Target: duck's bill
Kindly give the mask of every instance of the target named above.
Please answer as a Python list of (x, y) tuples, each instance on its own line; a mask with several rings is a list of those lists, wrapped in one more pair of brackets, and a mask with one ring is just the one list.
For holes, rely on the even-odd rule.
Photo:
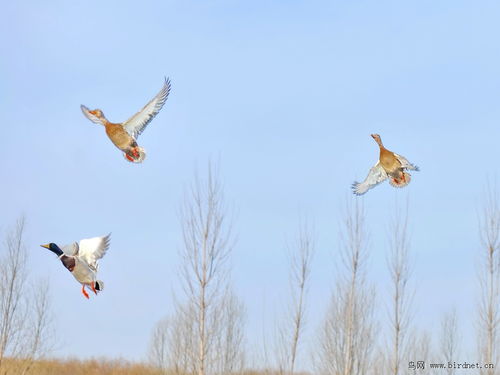
[(45, 245), (40, 245), (40, 246), (45, 248), (48, 249), (50, 248), (49, 244), (43, 244)]

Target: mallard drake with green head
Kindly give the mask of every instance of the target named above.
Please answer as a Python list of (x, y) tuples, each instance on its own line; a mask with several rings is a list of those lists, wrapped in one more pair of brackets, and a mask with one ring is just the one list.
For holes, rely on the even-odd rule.
[(389, 178), (389, 183), (394, 187), (402, 188), (409, 184), (411, 180), (411, 175), (405, 171), (410, 170), (419, 171), (418, 167), (412, 164), (404, 157), (386, 149), (383, 145), (380, 136), (377, 134), (371, 134), (372, 138), (376, 141), (379, 146), (380, 152), (378, 162), (371, 168), (367, 177), (362, 183), (356, 182), (353, 183), (352, 187), (354, 194), (361, 195), (365, 193), (370, 189)]
[(84, 115), (90, 120), (95, 123), (102, 124), (105, 128), (106, 134), (115, 146), (124, 152), (124, 157), (129, 161), (135, 163), (140, 163), (145, 159), (146, 155), (145, 149), (137, 145), (137, 139), (138, 137), (161, 109), (166, 101), (171, 87), (169, 79), (165, 79), (163, 87), (155, 97), (138, 112), (126, 121), (122, 123), (112, 123), (108, 121), (100, 109), (90, 110), (85, 106), (81, 104), (81, 109)]
[(110, 237), (110, 233), (106, 236), (96, 237), (87, 239), (83, 239), (61, 248), (55, 243), (46, 244), (41, 246), (49, 250), (58, 256), (65, 268), (69, 270), (78, 282), (82, 283), (82, 293), (88, 300), (89, 296), (85, 289), (86, 286), (97, 295), (97, 292), (103, 290), (104, 284), (101, 280), (97, 280), (98, 260), (104, 256), (109, 247)]

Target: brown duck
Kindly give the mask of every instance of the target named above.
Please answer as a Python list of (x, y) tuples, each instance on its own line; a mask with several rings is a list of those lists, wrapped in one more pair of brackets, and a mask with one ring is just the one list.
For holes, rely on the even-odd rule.
[(361, 195), (378, 184), (389, 178), (389, 182), (392, 186), (401, 188), (409, 184), (411, 180), (411, 175), (405, 170), (412, 170), (419, 171), (418, 167), (410, 163), (406, 158), (387, 149), (383, 145), (380, 136), (377, 134), (372, 134), (372, 136), (379, 146), (380, 150), (379, 161), (370, 170), (368, 175), (362, 183), (354, 182), (352, 186), (355, 195)]
[(109, 138), (117, 148), (124, 152), (124, 156), (129, 162), (140, 163), (146, 158), (146, 153), (144, 149), (137, 144), (137, 138), (151, 121), (156, 116), (163, 106), (169, 94), (171, 86), (169, 80), (165, 78), (165, 82), (159, 93), (137, 113), (123, 123), (112, 123), (108, 121), (100, 109), (90, 110), (85, 106), (81, 104), (81, 110), (86, 117), (93, 122), (104, 125), (106, 133)]

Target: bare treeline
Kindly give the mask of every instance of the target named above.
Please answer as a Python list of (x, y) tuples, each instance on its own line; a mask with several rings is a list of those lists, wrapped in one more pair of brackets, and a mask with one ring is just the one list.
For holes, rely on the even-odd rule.
[[(359, 200), (348, 201), (340, 223), (339, 246), (329, 250), (336, 262), (334, 268), (334, 283), (327, 303), (319, 308), (326, 308), (322, 321), (307, 321), (308, 311), (319, 306), (309, 307), (308, 300), (314, 255), (317, 250), (315, 235), (307, 224), (300, 225), (296, 235), (287, 244), (290, 289), (288, 306), (276, 330), (269, 330), (269, 341), (277, 344), (268, 355), (275, 356), (272, 365), (259, 373), (291, 375), (306, 370), (316, 374), (335, 375), (400, 375), (408, 373), (417, 360), (447, 364), (456, 361), (462, 352), (458, 313), (454, 310), (436, 318), (436, 338), (424, 330), (417, 334), (412, 305), (417, 284), (412, 281), (412, 254), (408, 205), (394, 207), (389, 225), (389, 237), (386, 248), (389, 299), (382, 301), (369, 276), (370, 242), (366, 214)], [(173, 312), (154, 327), (149, 353), (152, 367), (143, 367), (156, 374), (183, 375), (241, 374), (249, 373), (248, 368), (260, 366), (247, 361), (248, 351), (245, 336), (245, 307), (231, 285), (231, 258), (235, 241), (232, 218), (229, 214), (217, 168), (210, 165), (205, 176), (196, 175), (192, 184), (186, 189), (179, 216), (182, 238), (179, 273), (183, 292), (175, 296)], [(6, 235), (0, 250), (0, 374), (38, 374), (51, 362), (44, 359), (54, 345), (54, 329), (47, 281), (30, 279), (25, 241), (25, 221), (21, 218)], [(478, 349), (474, 354), (481, 363), (497, 364), (499, 350), (498, 333), (500, 294), (500, 210), (496, 190), (490, 187), (479, 217), (481, 249), (478, 295), (479, 304), (477, 325)], [(439, 371), (425, 367), (426, 374), (460, 373), (454, 366)], [(495, 375), (496, 369), (482, 368), (480, 374)], [(376, 311), (388, 311), (385, 316)], [(61, 365), (54, 361), (53, 368)]]
[[(453, 310), (436, 318), (435, 337), (415, 324), (413, 302), (418, 284), (412, 278), (413, 250), (411, 246), (408, 201), (403, 205), (396, 203), (391, 210), (386, 248), (388, 282), (380, 295), (389, 295), (388, 299), (382, 300), (369, 276), (370, 243), (365, 211), (359, 199), (348, 200), (341, 220), (338, 247), (332, 252), (337, 261), (334, 267), (334, 282), (323, 320), (307, 324), (314, 329), (305, 330), (308, 307), (308, 295), (316, 243), (315, 236), (309, 226), (302, 224), (293, 240), (287, 243), (290, 289), (289, 302), (274, 330), (268, 330), (264, 344), (263, 362), (249, 365), (267, 374), (297, 374), (298, 358), (304, 358), (309, 367), (300, 366), (299, 371), (308, 370), (312, 373), (330, 375), (400, 375), (419, 370), (417, 360), (427, 362), (426, 373), (431, 374), (440, 372), (428, 367), (433, 362), (445, 364), (447, 374), (455, 374), (457, 369), (446, 365), (459, 359), (461, 340), (457, 311)], [(232, 222), (228, 217), (222, 188), (216, 168), (210, 165), (205, 180), (196, 175), (194, 182), (186, 191), (180, 216), (183, 238), (180, 275), (183, 281), (183, 296), (176, 296), (175, 312), (157, 324), (152, 335), (150, 354), (152, 362), (165, 373), (202, 375), (243, 373), (245, 365), (244, 305), (232, 290), (230, 280), (230, 258), (233, 245)], [(480, 217), (480, 231), (483, 251), (479, 288), (481, 295), (478, 331), (479, 349), (474, 355), (483, 363), (496, 363), (498, 354), (498, 326), (500, 295), (500, 214), (497, 197), (491, 189)], [(482, 374), (491, 375), (496, 373), (494, 369), (483, 369)], [(273, 343), (268, 354), (266, 341)]]

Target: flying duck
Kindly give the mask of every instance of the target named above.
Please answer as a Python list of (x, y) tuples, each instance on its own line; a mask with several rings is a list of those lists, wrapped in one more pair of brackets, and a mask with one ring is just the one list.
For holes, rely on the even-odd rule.
[(104, 125), (106, 133), (109, 138), (115, 146), (124, 152), (124, 157), (129, 161), (135, 163), (141, 163), (146, 157), (145, 149), (137, 145), (137, 138), (151, 121), (156, 116), (163, 106), (167, 99), (171, 87), (169, 79), (165, 79), (164, 85), (155, 97), (138, 112), (123, 123), (112, 123), (108, 121), (100, 109), (90, 110), (85, 106), (81, 104), (81, 109), (84, 115), (92, 122)]
[(418, 167), (412, 164), (404, 157), (386, 149), (383, 145), (380, 136), (377, 134), (372, 134), (372, 136), (379, 146), (380, 150), (380, 154), (379, 159), (375, 165), (371, 168), (365, 180), (360, 183), (355, 181), (352, 186), (354, 194), (361, 195), (385, 180), (389, 178), (389, 183), (394, 187), (402, 188), (410, 183), (411, 179), (411, 175), (404, 170), (410, 170), (419, 171)]
[(86, 286), (97, 295), (97, 292), (103, 290), (104, 284), (101, 280), (97, 280), (98, 260), (104, 256), (109, 247), (110, 237), (110, 233), (106, 236), (96, 237), (87, 239), (83, 239), (77, 242), (62, 247), (62, 249), (55, 243), (46, 244), (41, 246), (55, 253), (61, 261), (65, 268), (69, 270), (78, 282), (82, 283), (82, 294), (89, 300), (89, 296), (85, 289)]

